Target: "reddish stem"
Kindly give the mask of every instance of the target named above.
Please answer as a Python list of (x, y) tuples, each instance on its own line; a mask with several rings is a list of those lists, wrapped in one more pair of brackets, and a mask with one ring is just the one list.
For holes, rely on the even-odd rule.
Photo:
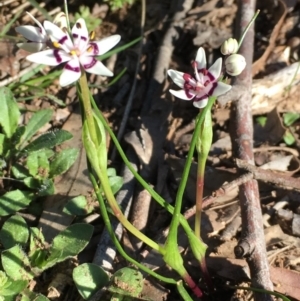
[(186, 272), (185, 274), (181, 275), (182, 278), (190, 288), (193, 292), (197, 298), (201, 298), (203, 294), (199, 287), (197, 285), (188, 273)]

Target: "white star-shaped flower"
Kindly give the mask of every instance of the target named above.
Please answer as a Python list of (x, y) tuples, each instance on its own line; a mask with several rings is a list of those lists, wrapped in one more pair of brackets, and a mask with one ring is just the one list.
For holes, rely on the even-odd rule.
[(193, 63), (194, 72), (194, 76), (174, 70), (170, 69), (167, 73), (172, 79), (174, 83), (182, 89), (177, 91), (175, 90), (169, 90), (173, 95), (184, 100), (192, 100), (194, 106), (198, 108), (202, 108), (206, 106), (208, 101), (208, 97), (213, 96), (218, 96), (224, 94), (230, 90), (231, 86), (222, 82), (218, 82), (218, 78), (220, 77), (222, 65), (222, 58), (217, 59), (215, 63), (207, 70), (206, 67), (206, 58), (204, 50), (201, 46), (197, 53), (196, 59)]
[(80, 17), (72, 28), (72, 39), (69, 35), (66, 30), (63, 30), (56, 25), (48, 21), (44, 21), (44, 28), (47, 34), (50, 38), (52, 42), (52, 48), (27, 56), (27, 60), (35, 63), (48, 65), (52, 66), (56, 66), (62, 63), (66, 62), (62, 73), (60, 77), (60, 86), (66, 86), (78, 80), (81, 75), (81, 67), (87, 72), (105, 76), (113, 76), (113, 73), (94, 57), (104, 54), (112, 48), (119, 42), (121, 37), (118, 35), (114, 35), (103, 39), (99, 41), (93, 41), (90, 37), (84, 20)]

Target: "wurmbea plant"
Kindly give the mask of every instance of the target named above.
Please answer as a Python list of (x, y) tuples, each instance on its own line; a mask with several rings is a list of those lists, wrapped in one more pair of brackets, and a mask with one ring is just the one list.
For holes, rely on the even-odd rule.
[[(212, 139), (212, 132), (211, 109), (216, 98), (230, 90), (231, 86), (223, 81), (225, 74), (236, 75), (240, 73), (245, 66), (243, 59), (236, 54), (238, 48), (236, 44), (228, 46), (224, 46), (227, 57), (225, 61), (225, 69), (223, 69), (222, 58), (218, 58), (214, 64), (208, 69), (204, 49), (200, 47), (197, 53), (195, 62), (192, 63), (193, 75), (169, 69), (168, 74), (181, 90), (169, 90), (173, 95), (184, 100), (191, 101), (196, 108), (201, 109), (197, 119), (196, 126), (184, 171), (176, 198), (174, 207), (169, 204), (149, 186), (131, 166), (114, 134), (96, 105), (88, 86), (86, 72), (110, 77), (114, 74), (96, 58), (105, 53), (115, 46), (120, 40), (120, 35), (114, 35), (94, 42), (94, 33), (89, 34), (84, 19), (78, 19), (70, 30), (67, 12), (65, 16), (60, 14), (60, 18), (65, 18), (65, 22), (57, 19), (55, 23), (44, 21), (43, 25), (32, 17), (37, 26), (21, 26), (17, 28), (17, 32), (23, 35), (28, 40), (19, 46), (34, 53), (27, 56), (28, 61), (55, 66), (65, 63), (59, 82), (62, 87), (75, 83), (81, 106), (82, 120), (82, 137), (88, 160), (89, 175), (99, 202), (101, 215), (114, 243), (122, 256), (139, 268), (160, 280), (177, 286), (179, 292), (184, 300), (192, 300), (182, 281), (160, 275), (139, 263), (127, 255), (113, 232), (108, 211), (108, 207), (125, 228), (151, 248), (160, 253), (166, 263), (179, 274), (184, 281), (197, 297), (202, 297), (202, 291), (188, 273), (184, 265), (183, 259), (178, 249), (177, 237), (179, 223), (183, 228), (189, 240), (190, 246), (202, 269), (205, 277), (209, 285), (209, 279), (204, 259), (206, 248), (200, 237), (200, 225), (205, 165)], [(117, 204), (109, 179), (107, 158), (106, 133), (110, 135), (124, 161), (137, 179), (149, 192), (155, 200), (172, 214), (172, 219), (168, 236), (164, 245), (160, 245), (133, 226), (127, 219)], [(198, 153), (198, 168), (195, 229), (193, 230), (181, 214), (183, 194), (186, 184), (195, 146)], [(74, 279), (81, 294), (84, 298), (89, 298), (80, 286), (79, 269), (74, 272)], [(104, 285), (105, 279), (99, 286)], [(86, 266), (81, 270), (86, 271)]]

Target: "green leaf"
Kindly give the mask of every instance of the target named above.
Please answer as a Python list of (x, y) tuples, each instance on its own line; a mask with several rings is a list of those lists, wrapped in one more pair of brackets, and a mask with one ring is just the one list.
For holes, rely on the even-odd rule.
[(283, 121), (285, 126), (290, 126), (300, 118), (300, 114), (299, 113), (295, 113), (289, 112), (288, 113), (284, 113), (283, 116)]
[(26, 222), (23, 217), (17, 215), (13, 215), (5, 222), (1, 230), (0, 231), (0, 240), (5, 249), (9, 249), (17, 244), (23, 245), (24, 247), (27, 242), (29, 237), (29, 231)]
[(288, 130), (287, 129), (284, 135), (283, 134), (283, 138), (284, 142), (288, 145), (291, 145), (295, 143), (295, 139), (291, 132)]
[[(0, 296), (6, 296), (4, 297), (11, 296), (15, 296), (21, 292), (27, 287), (28, 283), (28, 281), (26, 280), (12, 280), (11, 278), (7, 277), (3, 271), (0, 271), (2, 279), (4, 275), (6, 277), (6, 281), (5, 285), (0, 287)], [(5, 301), (9, 299), (7, 298), (5, 298)]]
[(42, 295), (40, 295), (36, 297), (33, 301), (50, 301), (48, 298)]
[(19, 126), (16, 130), (11, 138), (11, 139), (10, 143), (13, 149), (10, 151), (16, 152), (17, 148), (17, 146), (20, 142), (21, 138), (25, 131), (25, 126)]
[(53, 195), (55, 192), (55, 187), (52, 179), (44, 179), (43, 178), (42, 183), (38, 190), (38, 196), (44, 196)]
[(10, 89), (1, 86), (0, 91), (0, 106), (1, 110), (0, 119), (0, 125), (1, 125), (4, 132), (8, 138), (11, 138), (13, 134), (16, 130), (18, 126), (19, 116), (20, 118), (20, 112), (17, 104)]
[(30, 240), (28, 256), (32, 265), (32, 266), (37, 267), (42, 266), (44, 262), (47, 255), (47, 248), (44, 237), (41, 230), (35, 227), (31, 227), (30, 230)]
[(91, 263), (85, 263), (78, 266), (73, 270), (73, 279), (78, 290), (80, 294), (85, 300), (88, 299), (100, 289), (104, 287), (108, 282), (109, 278), (105, 271), (99, 266)]
[(63, 210), (64, 213), (70, 215), (83, 216), (88, 214), (92, 212), (94, 207), (93, 206), (93, 205), (88, 203), (86, 197), (85, 197), (81, 195), (71, 199), (65, 206)]
[(3, 267), (8, 276), (14, 280), (29, 280), (33, 278), (35, 276), (30, 272), (31, 270), (29, 260), (25, 253), (19, 245), (15, 246), (2, 252), (2, 256), (1, 258)]
[(70, 149), (65, 149), (56, 155), (50, 165), (50, 173), (49, 177), (52, 178), (65, 172), (73, 165), (77, 158), (79, 153), (79, 150), (75, 148), (68, 148)]
[(267, 121), (267, 117), (265, 116), (260, 116), (255, 119), (257, 123), (263, 127), (265, 126)]
[(0, 155), (3, 155), (5, 142), (5, 135), (1, 133), (0, 134)]
[(119, 176), (115, 176), (113, 177), (109, 177), (109, 183), (111, 187), (113, 194), (114, 194), (120, 190), (123, 185), (123, 178)]
[(47, 178), (49, 174), (50, 164), (45, 150), (39, 150), (41, 151), (31, 152), (29, 155), (26, 162), (26, 165), (28, 169), (30, 174), (35, 177), (36, 176), (39, 178)]
[(22, 137), (22, 144), (27, 143), (33, 136), (35, 134), (47, 123), (51, 120), (52, 116), (52, 110), (50, 109), (43, 109), (45, 110), (40, 110), (34, 113), (31, 118), (28, 122), (25, 128), (25, 131)]
[(49, 250), (50, 255), (47, 259), (46, 264), (41, 268), (46, 269), (51, 267), (55, 264), (63, 261), (70, 257), (77, 255), (79, 253), (85, 248), (93, 234), (93, 226), (86, 224), (81, 224), (77, 223), (68, 227), (54, 238), (51, 248)]
[(108, 177), (112, 177), (118, 175), (116, 173), (116, 169), (114, 168), (108, 168), (107, 171), (107, 175)]
[(27, 169), (22, 165), (18, 163), (15, 163), (12, 167), (12, 173), (16, 179), (23, 179), (27, 177), (29, 177), (29, 173), (28, 169)]
[(52, 195), (55, 193), (55, 189), (54, 185), (53, 180), (49, 179), (37, 179), (32, 177), (28, 177), (24, 179), (24, 184), (29, 188), (37, 191), (37, 196), (47, 196)]
[(23, 209), (24, 208), (30, 204), (30, 203), (34, 198), (34, 194), (30, 192), (26, 191), (17, 190), (13, 190), (6, 193), (2, 196), (0, 198), (0, 216), (4, 216), (12, 214), (19, 210)]
[(138, 297), (142, 291), (143, 289), (143, 277), (141, 273), (137, 270), (130, 268), (126, 267), (117, 271), (112, 277), (111, 285), (109, 286), (108, 290), (114, 293), (117, 293), (122, 295), (134, 297)]
[(40, 149), (50, 148), (50, 149), (72, 138), (73, 136), (72, 134), (67, 131), (63, 130), (56, 130), (54, 131), (48, 132), (40, 136), (25, 147), (24, 150), (25, 151), (29, 153), (35, 151), (42, 150)]

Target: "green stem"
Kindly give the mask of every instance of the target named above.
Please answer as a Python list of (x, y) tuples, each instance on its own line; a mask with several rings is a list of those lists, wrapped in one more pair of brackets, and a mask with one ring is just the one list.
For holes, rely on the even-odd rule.
[(183, 173), (177, 194), (176, 198), (173, 218), (171, 223), (170, 230), (171, 235), (177, 235), (177, 229), (180, 217), (181, 206), (182, 204), (182, 200), (184, 192), (188, 178), (194, 152), (196, 144), (199, 138), (201, 129), (205, 119), (206, 114), (211, 111), (212, 106), (216, 98), (214, 97), (210, 97), (207, 105), (199, 114), (196, 120), (197, 120), (196, 125), (190, 145), (190, 149), (188, 154)]
[[(80, 90), (79, 94), (81, 97), (84, 113), (84, 118), (83, 125), (85, 128), (85, 121), (87, 124), (87, 129), (89, 134), (89, 138), (85, 137), (83, 138), (87, 154), (89, 161), (101, 183), (104, 192), (108, 202), (115, 215), (125, 228), (142, 241), (153, 249), (158, 251), (162, 254), (164, 254), (164, 249), (159, 246), (159, 245), (144, 234), (133, 226), (127, 219), (122, 212), (115, 198), (110, 186), (109, 181), (106, 170), (106, 159), (105, 163), (99, 164), (103, 161), (98, 158), (90, 158), (95, 156), (107, 156), (107, 154), (98, 153), (94, 150), (99, 148), (101, 143), (105, 142), (105, 137), (97, 137), (97, 132), (96, 128), (95, 117), (93, 113), (91, 104), (90, 99), (90, 92), (88, 86), (85, 72), (83, 70), (79, 81)], [(106, 134), (103, 132), (102, 136)], [(94, 159), (96, 163), (93, 162)], [(101, 120), (98, 121), (101, 123)]]
[(100, 181), (102, 185), (102, 188), (109, 204), (116, 217), (129, 232), (130, 232), (146, 244), (153, 249), (158, 251), (162, 254), (164, 254), (164, 252), (163, 248), (159, 246), (159, 245), (144, 234), (141, 232), (130, 223), (124, 215), (120, 209), (120, 208), (115, 198), (110, 185), (108, 177), (106, 172), (101, 172), (99, 173), (96, 171)]
[(198, 155), (197, 180), (196, 185), (196, 203), (195, 226), (195, 235), (201, 240), (201, 216), (202, 208), (203, 192), (204, 186), (205, 168), (208, 155), (211, 147), (213, 134), (212, 130), (211, 111), (209, 110), (205, 113), (203, 125), (202, 124), (200, 133), (196, 147)]
[(185, 301), (189, 301), (192, 300), (182, 283), (182, 281), (177, 282), (176, 280), (160, 275), (138, 262), (132, 258), (125, 252), (115, 234), (109, 218), (109, 216), (100, 190), (96, 180), (93, 174), (89, 171), (90, 178), (94, 187), (96, 195), (99, 201), (101, 214), (107, 230), (113, 242), (121, 256), (126, 260), (139, 268), (150, 275), (166, 283), (172, 284), (176, 285), (180, 294)]
[[(167, 202), (152, 188), (148, 184), (135, 170), (130, 163), (122, 149), (116, 137), (101, 112), (98, 108), (92, 96), (90, 94), (90, 99), (96, 115), (100, 119), (104, 126), (106, 131), (108, 132), (116, 147), (121, 157), (126, 165), (135, 177), (144, 188), (149, 192), (153, 199), (169, 212), (173, 215), (174, 213), (174, 207)], [(188, 175), (191, 164), (196, 143), (197, 139), (197, 134), (199, 137), (199, 133), (197, 130), (204, 121), (204, 115), (202, 115), (197, 119), (196, 130), (193, 136), (191, 143), (189, 154), (185, 165), (183, 175), (185, 174)], [(195, 236), (194, 232), (189, 225), (186, 219), (180, 213), (179, 220), (181, 225), (186, 233), (189, 240), (193, 247), (192, 246), (193, 251), (195, 249), (199, 250), (201, 249), (199, 245)], [(210, 110), (216, 98), (210, 98), (208, 105), (204, 108), (202, 112), (203, 114)], [(186, 178), (182, 178), (179, 188), (180, 189), (185, 186), (187, 179), (187, 175)], [(198, 256), (194, 253), (197, 259), (202, 258), (204, 253), (199, 251), (200, 254)]]
[(81, 75), (79, 79), (79, 83), (81, 98), (82, 104), (84, 111), (84, 118), (87, 122), (92, 142), (93, 142), (95, 146), (99, 144), (98, 138), (96, 132), (96, 128), (93, 114), (92, 107), (90, 101), (90, 93), (88, 85), (85, 71), (82, 69), (81, 71)]

